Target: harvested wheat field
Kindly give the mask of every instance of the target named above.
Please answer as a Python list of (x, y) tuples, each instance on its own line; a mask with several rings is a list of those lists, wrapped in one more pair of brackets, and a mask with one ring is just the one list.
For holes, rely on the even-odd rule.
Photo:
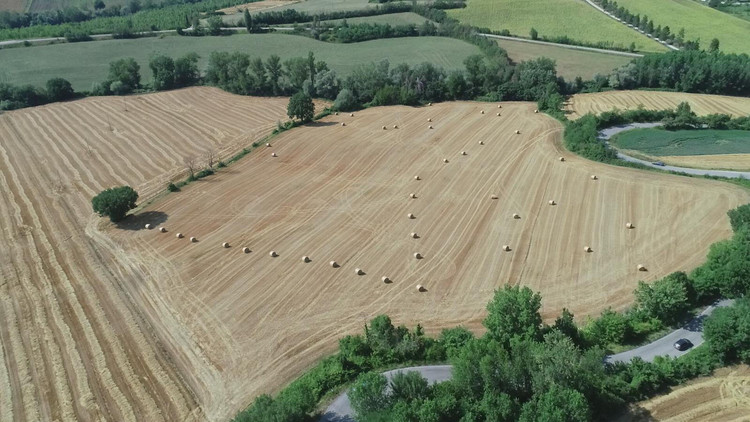
[[(192, 349), (166, 350), (151, 322), (138, 308), (145, 306), (127, 294), (145, 281), (138, 262), (131, 262), (99, 229), (108, 226), (91, 212), (91, 197), (106, 187), (129, 183), (145, 197), (164, 190), (167, 180), (181, 172), (183, 154), (201, 154), (210, 146), (220, 154), (247, 144), (268, 133), (278, 119), (284, 119), (287, 100), (238, 97), (211, 88), (195, 88), (143, 96), (95, 98), (10, 112), (0, 115), (0, 227), (0, 370), (0, 421), (85, 421), (111, 420), (115, 421), (204, 420), (200, 404), (175, 365), (175, 354), (195, 353)], [(166, 216), (151, 213), (144, 219), (156, 224)], [(184, 331), (175, 331), (172, 339), (186, 335)]]
[(746, 171), (750, 171), (750, 154), (712, 154), (710, 155), (678, 156), (660, 156), (651, 161), (659, 160), (669, 165), (695, 168), (735, 170)]
[[(492, 103), (445, 103), (419, 108), (397, 106), (329, 116), (322, 121), (281, 134), (272, 141), (272, 148), (260, 149), (230, 168), (152, 203), (144, 212), (167, 216), (164, 225), (171, 233), (111, 229), (107, 233), (121, 249), (120, 255), (142, 274), (140, 282), (125, 285), (161, 338), (210, 419), (229, 417), (261, 393), (272, 393), (335, 348), (341, 336), (360, 331), (366, 319), (385, 312), (397, 323), (422, 324), (430, 332), (460, 324), (478, 330), (493, 290), (508, 283), (526, 285), (542, 292), (545, 317), (554, 317), (566, 306), (580, 317), (597, 313), (609, 306), (620, 309), (628, 305), (638, 280), (653, 280), (676, 270), (688, 270), (702, 262), (710, 244), (731, 235), (726, 210), (750, 201), (750, 193), (734, 185), (602, 165), (573, 156), (560, 148), (562, 126), (550, 117), (535, 113), (532, 103), (505, 103), (499, 118)], [(197, 243), (175, 238), (177, 232), (196, 237)]]
[(640, 403), (631, 415), (618, 419), (618, 422), (633, 422), (650, 421), (673, 422), (746, 422), (750, 420), (750, 368), (745, 365), (735, 367), (723, 368), (716, 371), (713, 376), (698, 379), (676, 388), (668, 394)]
[(576, 119), (588, 113), (597, 114), (617, 108), (621, 110), (634, 109), (642, 104), (645, 109), (659, 110), (664, 109), (672, 109), (682, 102), (688, 102), (695, 113), (699, 115), (718, 113), (730, 114), (736, 117), (750, 115), (750, 98), (673, 92), (649, 91), (609, 91), (605, 92), (580, 94), (573, 95), (564, 108), (570, 113), (568, 117), (572, 119)]

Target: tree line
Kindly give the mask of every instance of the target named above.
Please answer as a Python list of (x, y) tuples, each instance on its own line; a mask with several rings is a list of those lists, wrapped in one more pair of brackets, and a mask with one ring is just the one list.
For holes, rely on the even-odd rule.
[[(486, 332), (481, 338), (461, 327), (446, 329), (436, 338), (426, 337), (419, 325), (412, 331), (403, 326), (396, 327), (386, 315), (378, 316), (364, 326), (364, 335), (351, 335), (340, 339), (338, 353), (325, 359), (286, 388), (276, 398), (263, 394), (248, 408), (237, 415), (233, 421), (315, 421), (318, 402), (326, 393), (354, 380), (348, 396), (360, 422), (487, 421), (610, 421), (625, 409), (628, 404), (651, 397), (696, 376), (707, 375), (720, 366), (740, 362), (750, 363), (750, 300), (745, 297), (750, 289), (750, 206), (744, 205), (728, 213), (735, 234), (732, 239), (712, 245), (705, 264), (691, 274), (675, 273), (650, 284), (638, 283), (633, 307), (624, 313), (607, 310), (599, 317), (579, 328), (570, 312), (564, 309), (551, 325), (544, 324), (540, 314), (541, 296), (526, 287), (510, 286), (497, 290), (487, 306), (487, 315), (483, 322)], [(718, 309), (705, 321), (705, 345), (677, 359), (658, 357), (651, 364), (635, 357), (630, 363), (604, 363), (607, 347), (613, 344), (626, 344), (628, 333), (648, 325), (674, 324), (684, 320), (689, 309), (708, 303), (718, 297), (739, 297), (734, 306)], [(431, 386), (417, 373), (401, 374), (389, 381), (379, 373), (382, 368), (396, 364), (446, 361), (453, 365), (452, 380)]]

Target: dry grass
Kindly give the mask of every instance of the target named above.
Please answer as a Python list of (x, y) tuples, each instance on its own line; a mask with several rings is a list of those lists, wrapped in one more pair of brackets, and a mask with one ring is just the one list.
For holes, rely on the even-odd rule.
[[(167, 227), (202, 240), (193, 244), (151, 231), (130, 232), (115, 230), (108, 232), (127, 258), (142, 269), (143, 281), (127, 287), (140, 301), (211, 420), (228, 417), (260, 393), (275, 391), (333, 349), (342, 335), (359, 332), (365, 319), (387, 312), (397, 323), (422, 324), (431, 332), (460, 323), (477, 330), (494, 289), (509, 283), (527, 285), (542, 293), (547, 318), (567, 307), (580, 316), (596, 314), (609, 305), (619, 310), (632, 302), (631, 293), (639, 280), (652, 280), (677, 270), (688, 270), (702, 262), (710, 244), (731, 234), (725, 211), (750, 200), (750, 194), (730, 184), (649, 173), (598, 164), (572, 156), (559, 148), (562, 125), (545, 115), (533, 113), (533, 103), (504, 103), (502, 118), (480, 113), (487, 103), (444, 103), (422, 108), (398, 107), (375, 108), (348, 115), (330, 116), (316, 124), (286, 132), (272, 142), (279, 158), (254, 153), (226, 171), (169, 196), (145, 210), (168, 215)], [(649, 273), (635, 271), (639, 262), (649, 267)], [(215, 247), (225, 240), (234, 246), (228, 249)], [(625, 230), (625, 222), (633, 221), (638, 229)], [(584, 253), (580, 245), (590, 245), (595, 253)], [(431, 118), (434, 130), (426, 130), (426, 119)], [(299, 260), (304, 254), (312, 258), (309, 264)], [(510, 245), (510, 252), (499, 251), (502, 244)], [(419, 240), (407, 237), (410, 232), (419, 233)], [(416, 284), (424, 285), (426, 292), (418, 293)], [(279, 253), (277, 258), (268, 257), (270, 249)], [(248, 247), (254, 252), (243, 254), (240, 247)], [(381, 282), (386, 273), (393, 283)], [(554, 197), (558, 206), (546, 205)], [(416, 251), (425, 258), (413, 259)], [(330, 267), (334, 259), (341, 268)]]
[[(183, 154), (199, 155), (209, 146), (225, 153), (248, 144), (270, 131), (278, 119), (284, 119), (287, 100), (238, 97), (210, 88), (193, 88), (185, 90), (133, 97), (101, 97), (4, 113), (0, 118), (0, 225), (3, 229), (0, 248), (0, 421), (78, 420), (116, 420), (121, 421), (204, 420), (200, 403), (185, 382), (170, 352), (198, 356), (203, 353), (185, 331), (176, 331), (170, 341), (185, 343), (185, 348), (161, 341), (159, 332), (152, 331), (152, 317), (138, 310), (150, 308), (141, 302), (154, 300), (138, 293), (153, 281), (144, 276), (152, 261), (162, 261), (157, 255), (135, 262), (100, 231), (104, 222), (92, 214), (90, 198), (104, 188), (122, 184), (132, 184), (144, 197), (165, 189), (167, 180), (181, 171)], [(150, 221), (156, 228), (165, 216), (152, 214), (126, 224), (123, 232), (132, 234)], [(163, 235), (188, 244), (188, 239), (175, 239), (175, 231)], [(172, 315), (161, 322), (180, 325)]]
[(697, 422), (720, 421), (725, 422), (734, 421), (738, 422), (750, 420), (750, 367), (743, 365), (736, 367), (718, 369), (713, 376), (698, 379), (676, 388), (668, 394), (640, 403), (632, 414), (621, 418), (616, 422), (638, 422), (645, 421), (680, 422)]
[(569, 118), (575, 119), (589, 112), (596, 114), (616, 108), (621, 110), (637, 108), (641, 104), (647, 109), (673, 109), (681, 102), (685, 101), (689, 103), (693, 111), (700, 115), (705, 115), (715, 113), (724, 113), (736, 116), (742, 116), (750, 114), (750, 98), (673, 92), (645, 91), (609, 91), (600, 93), (578, 94), (574, 95), (566, 106), (566, 110), (570, 113)]

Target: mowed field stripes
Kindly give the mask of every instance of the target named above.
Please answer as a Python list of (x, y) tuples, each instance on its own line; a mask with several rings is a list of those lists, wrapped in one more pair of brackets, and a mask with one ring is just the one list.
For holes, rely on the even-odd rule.
[(286, 98), (265, 99), (234, 96), (212, 88), (190, 89), (142, 96), (94, 98), (0, 114), (0, 228), (0, 418), (4, 421), (73, 420), (83, 421), (104, 420), (122, 421), (205, 420), (201, 404), (161, 339), (129, 290), (143, 281), (139, 272), (100, 230), (110, 224), (92, 214), (90, 198), (103, 189), (122, 184), (132, 185), (144, 199), (164, 190), (168, 181), (184, 176), (183, 156), (200, 156), (210, 148), (223, 158), (269, 133), (278, 120), (285, 120)]
[(335, 348), (343, 335), (360, 332), (367, 319), (386, 312), (397, 324), (422, 324), (429, 333), (460, 324), (480, 332), (486, 305), (495, 290), (507, 284), (528, 286), (542, 293), (544, 317), (553, 319), (565, 306), (582, 319), (610, 307), (621, 310), (632, 303), (632, 292), (640, 280), (651, 281), (677, 270), (689, 270), (702, 263), (711, 243), (732, 235), (726, 211), (750, 200), (750, 192), (728, 183), (653, 173), (590, 162), (566, 152), (561, 145), (562, 125), (550, 117), (535, 113), (532, 103), (485, 103), (459, 102), (420, 107), (381, 107), (331, 116), (275, 137), (270, 148), (261, 148), (228, 169), (150, 204), (136, 221), (142, 223), (153, 215), (166, 215), (167, 234), (152, 230), (105, 230), (121, 260), (139, 272), (139, 283), (125, 286), (154, 327), (210, 419), (228, 418), (261, 393), (273, 393)]

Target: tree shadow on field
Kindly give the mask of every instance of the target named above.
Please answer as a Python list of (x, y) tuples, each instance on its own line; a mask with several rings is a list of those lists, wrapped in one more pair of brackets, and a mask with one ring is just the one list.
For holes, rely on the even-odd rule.
[[(650, 411), (642, 407), (637, 404), (634, 404), (629, 406), (617, 416), (613, 418), (613, 422), (655, 422), (657, 421), (650, 412)], [(667, 392), (663, 393), (666, 394)]]
[(322, 127), (340, 125), (340, 122), (335, 122), (325, 121), (327, 122), (319, 121), (314, 121), (306, 124), (303, 126), (314, 127)]
[(127, 230), (147, 230), (144, 225), (148, 224), (152, 224), (152, 229), (156, 229), (158, 225), (162, 224), (167, 220), (168, 216), (166, 213), (159, 211), (147, 211), (142, 213), (130, 215), (120, 222), (115, 223), (115, 225), (118, 229)]

